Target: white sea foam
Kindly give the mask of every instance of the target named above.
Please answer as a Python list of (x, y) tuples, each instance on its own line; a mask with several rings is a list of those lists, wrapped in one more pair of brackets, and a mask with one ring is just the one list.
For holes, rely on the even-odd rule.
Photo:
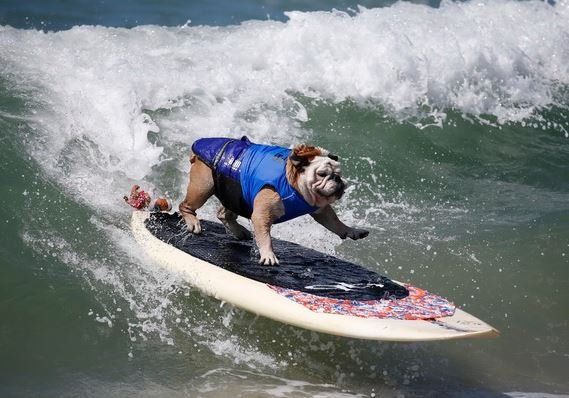
[[(255, 391), (261, 390), (270, 397), (316, 397), (320, 398), (335, 397), (341, 398), (356, 397), (363, 397), (367, 395), (343, 390), (332, 384), (314, 383), (306, 381), (280, 377), (274, 375), (242, 370), (218, 368), (208, 371), (195, 381), (189, 387), (190, 394), (214, 396), (240, 396), (244, 393), (249, 396), (254, 388)], [(385, 396), (390, 398), (391, 394)]]
[[(556, 88), (569, 84), (569, 10), (565, 1), (554, 7), (540, 1), (504, 1), (444, 2), (439, 9), (406, 3), (378, 9), (362, 9), (352, 14), (337, 12), (288, 12), (288, 22), (253, 21), (230, 27), (187, 26), (170, 28), (151, 26), (123, 29), (84, 26), (56, 33), (0, 28), (0, 46), (3, 74), (16, 81), (21, 90), (30, 92), (32, 101), (38, 102), (31, 115), (34, 132), (28, 137), (34, 157), (83, 199), (96, 206), (109, 206), (109, 199), (128, 182), (148, 178), (153, 168), (169, 157), (181, 157), (194, 139), (201, 136), (247, 134), (256, 140), (288, 145), (311, 136), (300, 124), (311, 116), (292, 93), (338, 102), (350, 99), (362, 105), (381, 104), (395, 118), (420, 117), (425, 111), (436, 119), (444, 118), (444, 109), (452, 108), (471, 115), (494, 115), (500, 122), (524, 120), (536, 110), (556, 104)], [(184, 158), (176, 164), (181, 171), (187, 168)]]

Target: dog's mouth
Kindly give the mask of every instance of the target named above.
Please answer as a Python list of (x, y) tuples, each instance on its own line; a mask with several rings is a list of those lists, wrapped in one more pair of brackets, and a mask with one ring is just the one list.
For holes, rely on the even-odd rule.
[[(321, 196), (328, 199), (335, 197), (336, 199), (340, 199), (343, 195), (345, 191), (346, 185), (338, 175), (333, 175), (326, 179), (321, 182), (322, 188), (316, 188), (316, 192)], [(335, 184), (335, 189), (331, 190), (324, 189), (331, 179)]]
[(335, 194), (337, 199), (341, 199), (345, 191), (346, 185), (343, 183), (342, 182), (336, 191)]

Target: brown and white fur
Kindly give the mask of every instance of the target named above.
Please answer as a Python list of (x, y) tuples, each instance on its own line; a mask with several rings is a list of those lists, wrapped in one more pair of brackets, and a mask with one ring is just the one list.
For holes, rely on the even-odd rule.
[[(369, 231), (350, 227), (341, 222), (331, 206), (344, 193), (345, 183), (341, 177), (340, 162), (325, 149), (302, 144), (294, 147), (286, 165), (286, 176), (289, 183), (310, 205), (320, 208), (310, 215), (320, 224), (343, 239), (348, 238), (356, 240), (366, 237)], [(284, 206), (278, 193), (270, 187), (264, 187), (255, 198), (251, 219), (255, 235), (255, 240), (260, 252), (260, 264), (276, 266), (279, 262), (273, 251), (270, 233), (271, 225), (284, 214)], [(190, 232), (197, 234), (201, 233), (200, 222), (195, 213), (214, 193), (213, 171), (198, 157), (192, 154), (191, 159), (190, 179), (185, 198), (179, 208)], [(237, 214), (222, 206), (218, 211), (217, 216), (227, 229), (239, 239), (251, 239), (251, 233), (236, 221)]]

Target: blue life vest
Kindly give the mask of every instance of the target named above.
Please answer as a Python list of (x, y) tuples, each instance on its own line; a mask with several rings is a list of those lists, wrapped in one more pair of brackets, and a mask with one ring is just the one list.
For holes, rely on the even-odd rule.
[(244, 217), (250, 218), (253, 210), (253, 205), (256, 195), (265, 187), (271, 187), (279, 194), (284, 206), (285, 214), (274, 222), (278, 223), (307, 214), (315, 212), (318, 208), (307, 203), (304, 199), (288, 182), (286, 178), (286, 162), (292, 150), (283, 147), (254, 144), (249, 141), (246, 136), (240, 140), (224, 138), (206, 138), (195, 141), (192, 147), (193, 152), (214, 171), (215, 193), (225, 207)]

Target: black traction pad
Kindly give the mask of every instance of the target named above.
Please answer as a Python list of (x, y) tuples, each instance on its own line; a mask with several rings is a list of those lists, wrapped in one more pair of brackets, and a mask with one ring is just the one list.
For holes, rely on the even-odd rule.
[(356, 264), (341, 260), (335, 257), (286, 241), (273, 238), (273, 249), (280, 262), (279, 266), (258, 265), (258, 255), (254, 241), (240, 241), (235, 238), (219, 223), (201, 220), (202, 232), (199, 236), (187, 232), (185, 223), (179, 214), (152, 213), (145, 222), (146, 228), (159, 239), (195, 257), (247, 278), (272, 285), (330, 298), (352, 300), (356, 301), (405, 298), (409, 294), (407, 289), (385, 277)]

